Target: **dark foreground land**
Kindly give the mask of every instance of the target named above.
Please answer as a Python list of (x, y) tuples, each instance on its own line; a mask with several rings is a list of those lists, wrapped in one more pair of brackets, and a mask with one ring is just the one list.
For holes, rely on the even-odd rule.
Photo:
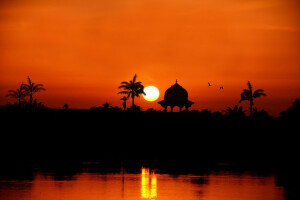
[(171, 113), (159, 112), (116, 112), (93, 110), (79, 110), (41, 109), (37, 110), (19, 109), (2, 109), (0, 113), (1, 127), (1, 139), (0, 152), (1, 156), (0, 179), (29, 179), (32, 175), (32, 170), (36, 168), (58, 172), (58, 174), (77, 174), (82, 168), (83, 163), (97, 163), (96, 168), (103, 170), (118, 170), (123, 167), (129, 169), (144, 166), (161, 169), (173, 173), (187, 173), (200, 171), (224, 169), (229, 170), (252, 170), (264, 173), (276, 173), (279, 185), (285, 185), (288, 199), (295, 199), (299, 184), (299, 138), (298, 118), (232, 118), (221, 116), (217, 116), (194, 112)]
[(163, 166), (190, 167), (208, 165), (214, 165), (218, 163), (231, 163), (248, 166), (277, 168), (297, 165), (299, 148), (298, 129), (298, 120), (271, 118), (254, 119), (248, 118), (229, 118), (190, 112), (175, 113), (153, 112), (109, 112), (94, 110), (60, 110), (53, 109), (31, 110), (8, 109), (1, 111), (1, 159), (9, 162), (36, 163), (61, 163), (77, 161), (103, 161), (103, 164), (118, 165), (123, 161), (129, 165), (138, 165), (142, 164)]

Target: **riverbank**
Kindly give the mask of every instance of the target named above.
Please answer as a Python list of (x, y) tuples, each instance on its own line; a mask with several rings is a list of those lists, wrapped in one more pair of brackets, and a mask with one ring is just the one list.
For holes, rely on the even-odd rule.
[(37, 163), (64, 163), (81, 161), (98, 161), (110, 166), (119, 165), (121, 161), (125, 161), (129, 166), (145, 164), (160, 167), (171, 165), (180, 168), (204, 165), (210, 166), (220, 163), (230, 163), (236, 165), (279, 168), (283, 166), (294, 165), (299, 149), (295, 129), (297, 122), (278, 118), (254, 119), (248, 118), (236, 119), (221, 117), (205, 116), (200, 113), (187, 112), (177, 113), (151, 112), (111, 112), (87, 110), (76, 110), (45, 109), (41, 110), (1, 110), (1, 121), (3, 125), (2, 134), (1, 157), (7, 163), (14, 162)]

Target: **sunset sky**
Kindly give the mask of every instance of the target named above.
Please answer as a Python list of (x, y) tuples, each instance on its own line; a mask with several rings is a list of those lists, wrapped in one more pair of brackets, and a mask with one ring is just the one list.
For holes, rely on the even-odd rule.
[[(163, 109), (157, 102), (163, 99), (163, 92), (177, 81), (189, 92), (189, 100), (196, 102), (190, 109), (208, 109), (212, 111), (223, 110), (238, 103), (242, 90), (247, 87), (247, 81), (250, 81), (255, 89), (263, 88), (268, 96), (256, 100), (253, 105), (260, 109), (264, 109), (274, 116), (278, 116), (280, 111), (287, 109), (300, 94), (300, 1), (296, 0), (105, 0), (0, 0), (0, 106), (14, 100), (4, 97), (8, 90), (15, 89), (30, 76), (33, 82), (43, 84), (47, 90), (35, 96), (48, 107), (61, 108), (67, 102), (70, 108), (88, 108), (101, 105), (106, 102), (122, 107), (118, 87), (122, 81), (129, 81), (136, 74), (144, 86), (155, 85), (160, 91), (161, 95), (156, 102), (147, 102), (142, 97), (135, 102), (145, 110), (149, 108)], [(248, 109), (247, 101), (240, 104)], [(208, 88), (208, 81), (214, 86)], [(220, 91), (218, 86), (223, 86), (224, 90)]]

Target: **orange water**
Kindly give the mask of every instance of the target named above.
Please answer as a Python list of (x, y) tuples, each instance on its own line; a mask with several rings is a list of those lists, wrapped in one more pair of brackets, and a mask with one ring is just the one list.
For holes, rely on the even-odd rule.
[(69, 180), (56, 180), (50, 175), (46, 176), (39, 173), (35, 175), (34, 180), (30, 181), (26, 180), (11, 181), (0, 181), (0, 199), (3, 200), (67, 200), (113, 200), (126, 199), (130, 200), (141, 199), (174, 200), (191, 200), (195, 199), (212, 200), (284, 200), (284, 191), (282, 187), (276, 186), (274, 176), (261, 177), (248, 174), (237, 175), (228, 173), (212, 173), (206, 176), (194, 175), (177, 175), (163, 174), (144, 168), (137, 174), (124, 173), (108, 174), (83, 173), (74, 176)]

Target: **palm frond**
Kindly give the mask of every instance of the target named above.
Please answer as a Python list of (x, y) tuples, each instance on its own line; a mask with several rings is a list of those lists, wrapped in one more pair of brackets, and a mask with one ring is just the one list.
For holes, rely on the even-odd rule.
[(15, 93), (8, 93), (10, 94), (6, 94), (6, 97), (18, 98), (17, 94)]
[(264, 92), (264, 90), (262, 89), (258, 89), (253, 93), (258, 92)]
[(32, 86), (32, 84), (28, 85), (30, 84), (23, 84), (23, 88), (28, 91), (31, 91), (32, 89), (33, 84)]
[(24, 88), (24, 83), (22, 81), (22, 84), (20, 86), (20, 90), (21, 92)]
[(243, 89), (243, 92), (241, 92), (247, 95), (250, 95), (251, 93), (251, 91), (247, 89)]
[(252, 86), (249, 80), (248, 83), (248, 87), (251, 92), (252, 90)]
[(43, 87), (45, 85), (41, 84), (37, 84), (33, 87)]
[(260, 97), (261, 96), (266, 96), (266, 94), (265, 94), (263, 89), (259, 89), (257, 90), (253, 93), (253, 97), (256, 98)]
[(258, 93), (256, 94), (252, 97), (257, 98), (261, 96), (266, 96), (266, 94), (264, 93)]
[(250, 97), (248, 95), (244, 95), (242, 92), (241, 96), (241, 100), (240, 98), (239, 103), (240, 103), (245, 100), (250, 100)]
[(30, 77), (29, 76), (27, 77), (29, 85), (33, 84), (32, 83)]
[(17, 93), (17, 91), (13, 90), (8, 90), (9, 93)]
[(120, 91), (122, 92), (118, 92), (118, 94), (129, 94), (131, 92), (127, 91)]
[(43, 84), (36, 84), (38, 85), (33, 85), (32, 90), (34, 92), (44, 91), (47, 89), (43, 88)]
[(47, 89), (43, 88), (36, 88), (32, 91), (36, 92), (45, 91)]
[(136, 73), (133, 78), (133, 83), (135, 83), (137, 77)]
[(124, 85), (122, 85), (117, 88), (121, 89), (130, 90), (130, 86)]
[(23, 89), (27, 90), (30, 86), (27, 84), (23, 84)]
[(129, 83), (125, 81), (124, 81), (120, 83), (124, 85), (129, 85)]

